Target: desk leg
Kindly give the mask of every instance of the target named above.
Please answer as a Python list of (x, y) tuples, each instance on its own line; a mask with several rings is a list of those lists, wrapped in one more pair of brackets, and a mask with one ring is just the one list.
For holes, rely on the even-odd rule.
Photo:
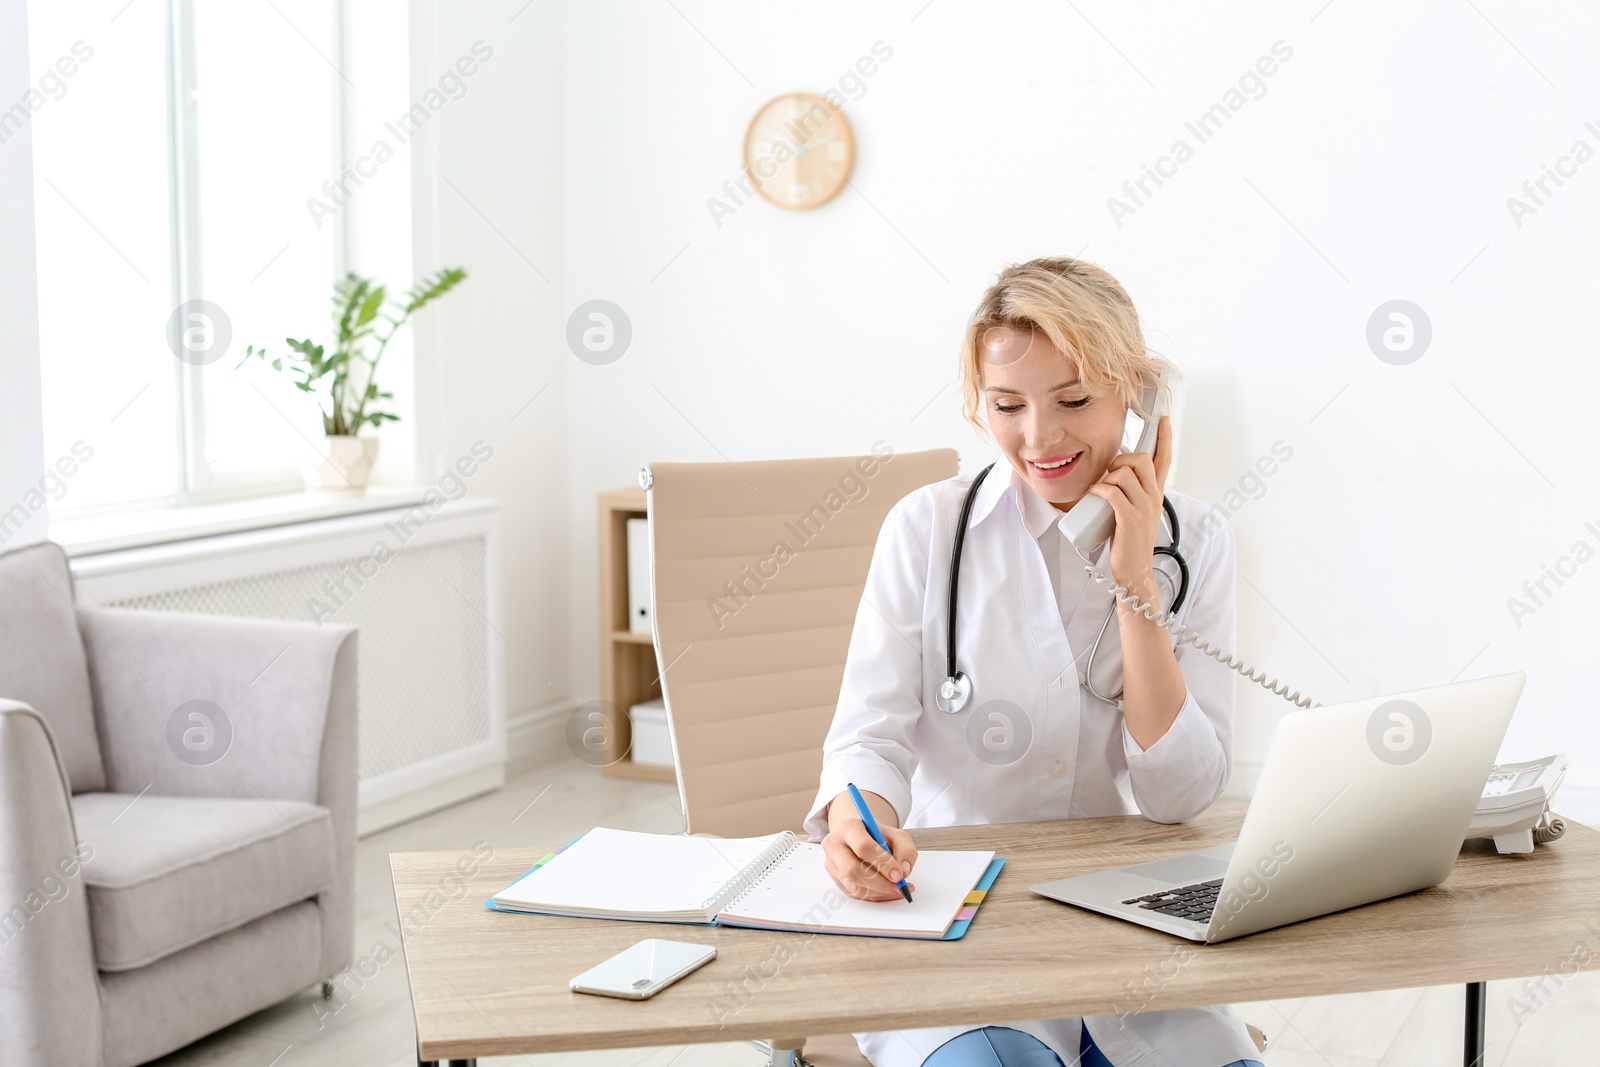
[(1465, 986), (1465, 1019), (1463, 1049), (1464, 1055), (1464, 1067), (1482, 1067), (1485, 1046), (1487, 986), (1485, 982), (1472, 982)]
[(805, 1038), (775, 1038), (765, 1042), (749, 1042), (754, 1046), (768, 1054), (767, 1067), (809, 1067), (801, 1053)]

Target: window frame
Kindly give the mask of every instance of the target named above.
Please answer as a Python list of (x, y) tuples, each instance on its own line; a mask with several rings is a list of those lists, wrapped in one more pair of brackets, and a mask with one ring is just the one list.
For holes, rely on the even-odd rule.
[[(167, 0), (165, 7), (167, 22), (166, 45), (168, 187), (172, 275), (170, 282), (171, 306), (204, 298), (200, 181), (197, 52), (194, 36), (194, 0)], [(221, 475), (205, 459), (209, 416), (205, 399), (204, 373), (208, 368), (173, 359), (176, 394), (177, 473), (174, 505), (181, 506), (297, 492), (303, 485), (299, 467), (291, 464)], [(349, 96), (336, 73), (331, 71), (333, 143), (329, 154), (332, 174), (342, 174), (347, 154)], [(332, 239), (334, 253), (327, 285), (343, 276), (349, 242), (346, 212), (341, 212)], [(344, 0), (328, 0), (328, 14), (337, 62), (343, 63), (346, 42)]]

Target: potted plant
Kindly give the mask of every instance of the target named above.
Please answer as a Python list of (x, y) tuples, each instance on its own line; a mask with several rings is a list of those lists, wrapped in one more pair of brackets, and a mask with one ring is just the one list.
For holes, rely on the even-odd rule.
[[(392, 399), (393, 392), (380, 390), (375, 374), (386, 347), (412, 315), (456, 286), (467, 276), (463, 268), (450, 268), (424, 279), (401, 300), (386, 303), (386, 288), (352, 271), (334, 285), (332, 321), (335, 327), (332, 352), (308, 339), (285, 338), (290, 355), (269, 358), (272, 369), (291, 374), (295, 388), (317, 396), (324, 432), (320, 457), (303, 465), (308, 491), (363, 494), (378, 452), (379, 438), (359, 433), (363, 426), (379, 427), (384, 421), (396, 421), (400, 417), (383, 409), (383, 402)], [(268, 351), (249, 346), (240, 366), (254, 356), (269, 362)], [(367, 341), (376, 340), (376, 350), (368, 358)]]

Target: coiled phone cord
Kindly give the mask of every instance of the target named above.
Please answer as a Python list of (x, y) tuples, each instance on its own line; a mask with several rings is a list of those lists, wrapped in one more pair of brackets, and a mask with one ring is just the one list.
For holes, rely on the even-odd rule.
[(1305, 697), (1297, 690), (1291, 691), (1289, 686), (1217, 648), (1194, 631), (1178, 622), (1173, 614), (1145, 601), (1126, 587), (1116, 584), (1114, 580), (1090, 562), (1080, 548), (1077, 553), (1085, 562), (1085, 569), (1095, 582), (1110, 589), (1114, 598), (1194, 647), (1279, 696), (1304, 709), (1318, 706), (1317, 702)]
[(1540, 823), (1532, 828), (1533, 838), (1536, 843), (1547, 843), (1560, 837), (1565, 833), (1566, 825), (1562, 818), (1546, 810)]

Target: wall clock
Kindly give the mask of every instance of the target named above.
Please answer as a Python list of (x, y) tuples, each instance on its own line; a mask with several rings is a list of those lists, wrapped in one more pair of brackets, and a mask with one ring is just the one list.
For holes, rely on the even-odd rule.
[(743, 150), (745, 167), (756, 190), (774, 205), (793, 210), (812, 209), (828, 201), (842, 189), (852, 169), (855, 152), (853, 133), (843, 113), (833, 107), (820, 95), (804, 92), (789, 92), (774, 98), (758, 109), (746, 132)]

